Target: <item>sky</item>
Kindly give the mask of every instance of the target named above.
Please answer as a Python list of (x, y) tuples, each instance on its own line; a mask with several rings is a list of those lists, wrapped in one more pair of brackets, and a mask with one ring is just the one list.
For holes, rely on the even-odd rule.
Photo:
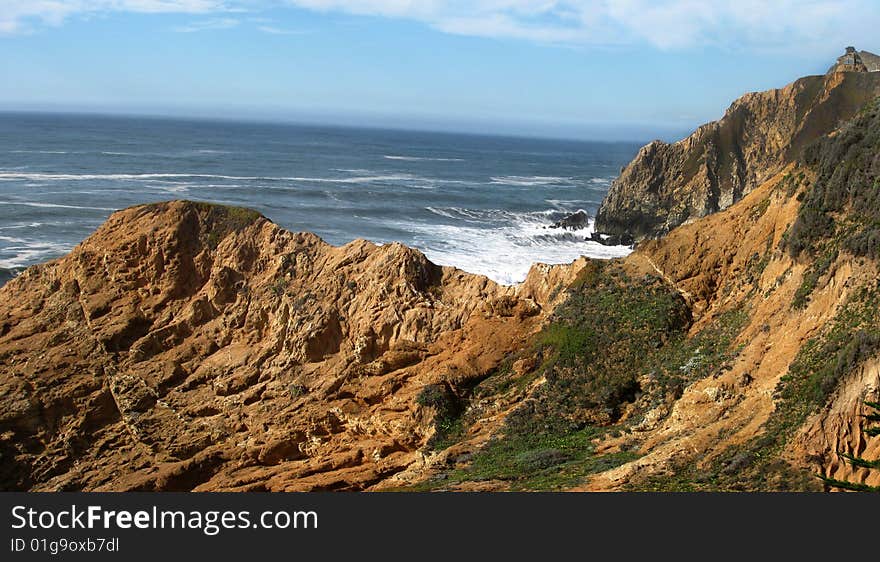
[(76, 111), (284, 121), (616, 140), (675, 137), (721, 115), (730, 102), (745, 92), (779, 87), (801, 76), (823, 73), (848, 45), (880, 52), (880, 0), (867, 0), (437, 0), (0, 0), (0, 110)]

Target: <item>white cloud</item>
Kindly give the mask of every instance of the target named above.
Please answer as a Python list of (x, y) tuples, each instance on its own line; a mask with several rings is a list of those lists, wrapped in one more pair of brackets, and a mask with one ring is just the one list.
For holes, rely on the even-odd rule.
[[(876, 49), (876, 29), (880, 22), (880, 3), (876, 0), (648, 0), (0, 0), (0, 33), (20, 33), (42, 26), (57, 26), (72, 17), (111, 12), (168, 13), (206, 14), (219, 18), (225, 13), (247, 9), (256, 12), (283, 4), (313, 11), (401, 19), (419, 22), (445, 33), (579, 46), (600, 45), (641, 44), (669, 50), (715, 46), (729, 49), (784, 50), (806, 53), (852, 44)], [(261, 31), (267, 33), (286, 32), (283, 27), (266, 22)]]
[(203, 14), (228, 11), (227, 3), (221, 0), (0, 0), (0, 34), (28, 33), (36, 26), (59, 26), (72, 16), (97, 14), (111, 12)]
[(308, 31), (300, 30), (293, 30), (281, 28), (271, 25), (257, 25), (257, 30), (267, 34), (278, 35), (300, 35), (309, 33)]
[(172, 31), (186, 33), (190, 33), (204, 31), (229, 29), (239, 25), (239, 20), (231, 18), (219, 18), (192, 22), (187, 25), (174, 28)]
[(578, 45), (607, 45), (645, 43), (661, 49), (674, 49), (713, 46), (735, 49), (809, 50), (817, 45), (827, 49), (832, 42), (835, 48), (858, 40), (869, 41), (875, 37), (875, 28), (880, 22), (880, 3), (873, 0), (683, 0), (287, 0), (289, 4), (312, 10), (398, 18), (418, 21), (445, 32), (465, 35), (532, 40), (539, 42)]

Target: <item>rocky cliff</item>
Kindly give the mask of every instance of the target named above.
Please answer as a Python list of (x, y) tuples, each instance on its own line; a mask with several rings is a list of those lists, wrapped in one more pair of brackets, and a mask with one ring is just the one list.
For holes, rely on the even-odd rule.
[(596, 227), (597, 232), (616, 235), (629, 234), (638, 239), (659, 237), (685, 222), (725, 209), (778, 172), (809, 143), (834, 130), (880, 93), (880, 73), (868, 72), (860, 61), (860, 70), (838, 63), (825, 75), (802, 78), (780, 89), (748, 94), (735, 101), (720, 120), (701, 126), (691, 136), (672, 144), (656, 140), (644, 147), (613, 183), (597, 214)]
[[(810, 142), (805, 123), (818, 128), (825, 105), (868, 75), (842, 71), (818, 79), (815, 107), (796, 105), (798, 83), (774, 94), (754, 94), (755, 99), (784, 98), (804, 111), (788, 136), (778, 138), (778, 162), (753, 146), (751, 158), (772, 163), (744, 170), (757, 184), (722, 210), (678, 226), (659, 239), (644, 240), (628, 258), (606, 261), (579, 260), (568, 266), (535, 265), (521, 286), (502, 287), (485, 278), (434, 265), (418, 252), (398, 244), (379, 246), (361, 240), (335, 248), (311, 234), (287, 232), (250, 210), (179, 201), (122, 210), (64, 258), (27, 269), (0, 289), (0, 488), (7, 490), (780, 490), (830, 490), (826, 478), (880, 487), (880, 471), (854, 466), (845, 455), (877, 458), (880, 442), (865, 429), (865, 401), (880, 397), (880, 156), (880, 97), (835, 130)], [(743, 147), (755, 129), (740, 129), (731, 143)], [(829, 123), (839, 117), (827, 106)]]
[(31, 268), (2, 288), (0, 311), (0, 482), (4, 489), (65, 490), (273, 490), (362, 489), (424, 461), (421, 449), (432, 428), (430, 415), (414, 398), (426, 384), (446, 384), (450, 389), (493, 368), (533, 330), (548, 299), (546, 281), (562, 282), (552, 268), (536, 268), (530, 280), (517, 289), (503, 288), (482, 277), (432, 265), (421, 253), (397, 244), (378, 246), (361, 240), (335, 249), (309, 233), (288, 233), (251, 211), (184, 202), (137, 207), (114, 214), (95, 234), (62, 259)]

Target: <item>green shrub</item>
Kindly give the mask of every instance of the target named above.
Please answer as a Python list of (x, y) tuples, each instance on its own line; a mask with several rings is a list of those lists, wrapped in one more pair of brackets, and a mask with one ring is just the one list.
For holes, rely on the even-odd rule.
[(797, 218), (791, 228), (787, 245), (790, 253), (794, 258), (805, 252), (812, 253), (820, 241), (832, 239), (840, 233), (842, 246), (856, 255), (880, 258), (880, 97), (864, 108), (861, 113), (833, 136), (825, 137), (811, 144), (804, 150), (801, 161), (816, 172), (816, 180), (805, 193)]
[(449, 384), (445, 383), (427, 384), (416, 397), (416, 402), (421, 406), (434, 409), (434, 421), (435, 433), (429, 440), (427, 444), (430, 449), (441, 449), (452, 443), (464, 429), (461, 417), (465, 409), (465, 405)]
[(653, 355), (665, 343), (681, 337), (690, 324), (689, 309), (679, 294), (658, 278), (629, 279), (614, 267), (599, 262), (591, 264), (572, 286), (566, 300), (557, 309), (551, 321), (536, 338), (543, 360), (538, 369), (547, 380), (529, 402), (508, 417), (508, 430), (522, 434), (538, 432), (560, 433), (576, 430), (595, 423), (611, 424), (620, 417), (623, 406), (636, 400), (642, 392), (637, 378), (643, 371), (645, 358)]
[[(526, 354), (537, 364), (528, 373), (512, 372), (509, 358), (503, 367), (476, 387), (475, 395), (482, 398), (525, 387), (521, 383), (542, 375), (546, 380), (509, 415), (501, 432), (472, 457), (468, 467), (454, 471), (448, 481), (505, 480), (515, 489), (557, 489), (582, 482), (585, 477), (639, 457), (631, 450), (596, 456), (593, 440), (612, 433), (619, 434), (626, 424), (639, 420), (641, 415), (697, 379), (719, 371), (739, 352), (731, 344), (749, 317), (743, 309), (729, 310), (693, 337), (687, 337), (691, 322), (689, 309), (677, 291), (656, 277), (630, 278), (612, 263), (594, 263), (578, 278), (546, 327), (537, 336)], [(445, 404), (445, 393), (436, 388), (422, 402)], [(625, 410), (630, 414), (623, 426), (620, 419)]]

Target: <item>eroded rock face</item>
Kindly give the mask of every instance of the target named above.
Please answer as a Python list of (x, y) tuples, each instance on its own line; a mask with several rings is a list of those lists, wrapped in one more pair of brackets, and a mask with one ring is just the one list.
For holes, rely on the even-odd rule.
[(186, 202), (173, 202), (139, 207), (116, 213), (93, 235), (64, 258), (29, 269), (0, 289), (0, 481), (2, 489), (63, 490), (272, 490), (365, 489), (404, 469), (416, 474), (423, 457), (420, 449), (432, 431), (431, 413), (417, 405), (416, 396), (426, 384), (447, 381), (452, 384), (485, 374), (535, 329), (554, 276), (537, 270), (521, 289), (503, 288), (483, 277), (433, 265), (421, 253), (398, 244), (379, 246), (360, 240), (336, 249), (309, 233), (289, 233), (253, 212)]
[(685, 222), (725, 209), (781, 170), (786, 163), (792, 161), (807, 144), (834, 130), (843, 122), (851, 118), (868, 102), (880, 94), (880, 72), (838, 71), (837, 64), (827, 75), (802, 78), (781, 89), (748, 94), (735, 101), (720, 120), (701, 126), (690, 136), (673, 144), (655, 141), (642, 148), (636, 157), (613, 183), (597, 214), (595, 231), (615, 235), (629, 234), (638, 239), (659, 237)]
[(821, 411), (811, 416), (807, 423), (795, 440), (792, 456), (809, 461), (816, 472), (830, 478), (874, 486), (880, 486), (880, 472), (855, 466), (839, 453), (846, 453), (872, 460), (880, 458), (880, 441), (866, 434), (865, 416), (871, 413), (863, 401), (876, 401), (880, 391), (880, 361), (875, 359), (869, 361), (848, 377)]

